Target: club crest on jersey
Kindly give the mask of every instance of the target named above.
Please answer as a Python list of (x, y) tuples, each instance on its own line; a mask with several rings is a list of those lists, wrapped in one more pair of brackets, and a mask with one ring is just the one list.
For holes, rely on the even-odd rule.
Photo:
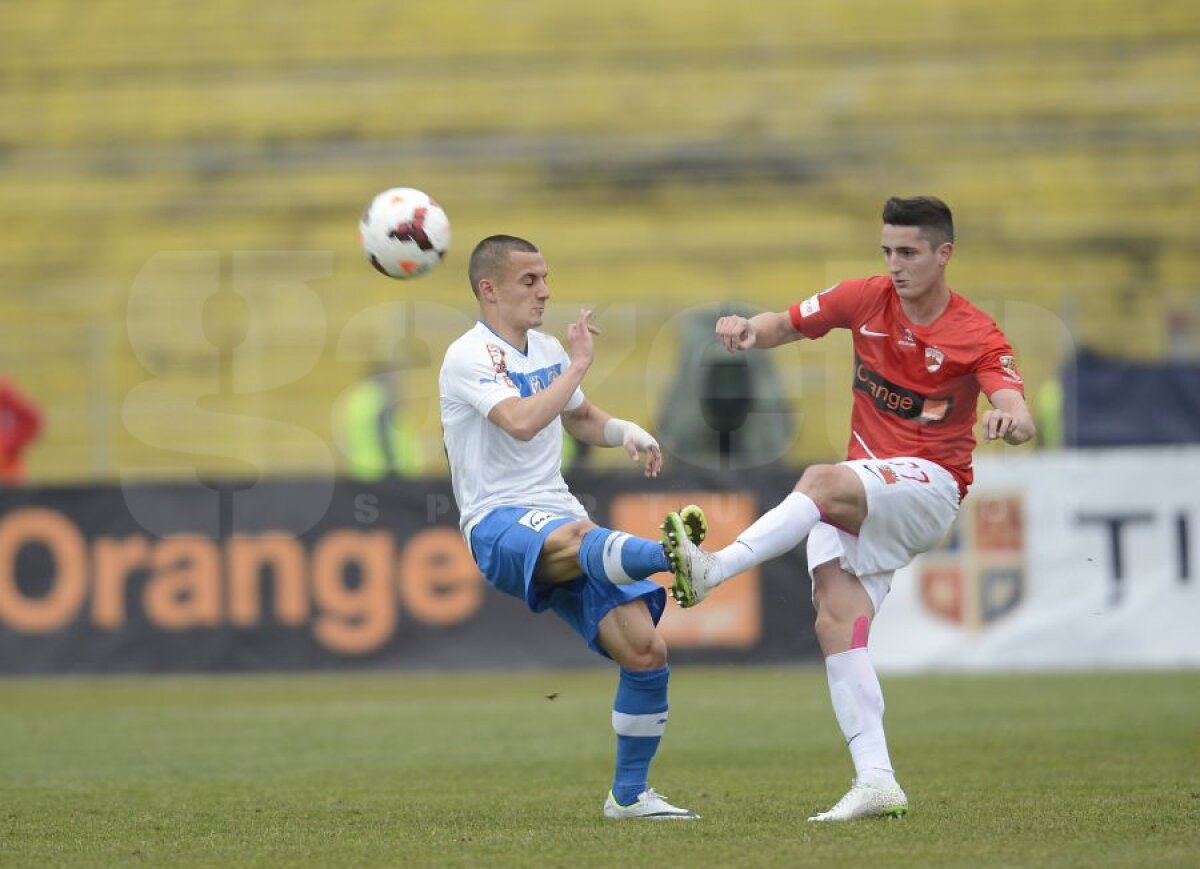
[(925, 347), (925, 364), (928, 371), (935, 372), (939, 370), (944, 362), (945, 356), (943, 352), (934, 347)]
[(496, 345), (490, 343), (485, 346), (496, 374), (497, 378), (509, 387), (516, 388), (509, 374), (507, 367), (506, 356), (504, 349)]

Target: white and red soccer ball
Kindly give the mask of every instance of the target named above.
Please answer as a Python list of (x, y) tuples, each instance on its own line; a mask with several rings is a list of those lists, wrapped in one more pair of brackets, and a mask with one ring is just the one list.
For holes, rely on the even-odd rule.
[(416, 277), (430, 271), (442, 261), (450, 245), (451, 235), (448, 217), (439, 204), (424, 192), (413, 188), (398, 187), (386, 190), (376, 196), (365, 210), (360, 221), (360, 239), (367, 258), (378, 271), (392, 278), (405, 279)]

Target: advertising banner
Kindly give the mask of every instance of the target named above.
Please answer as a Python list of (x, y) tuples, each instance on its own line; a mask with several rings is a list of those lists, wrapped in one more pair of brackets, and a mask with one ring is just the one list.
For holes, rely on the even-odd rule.
[[(11, 490), (0, 494), (0, 673), (274, 670), (369, 667), (436, 668), (522, 668), (585, 665), (601, 661), (553, 614), (534, 615), (518, 600), (497, 593), (484, 583), (457, 529), (458, 517), (446, 479), (368, 484), (323, 480)], [(723, 587), (703, 606), (686, 612), (670, 603), (661, 627), (673, 660), (784, 662), (817, 657), (803, 547)], [(707, 509), (711, 545), (722, 546), (791, 489), (794, 474), (766, 472), (648, 480), (617, 475), (575, 475), (571, 486), (598, 522), (655, 539), (664, 513), (693, 501)]]
[[(362, 668), (537, 668), (596, 664), (600, 661), (552, 614), (532, 615), (520, 601), (498, 594), (484, 584), (460, 536), (447, 480), (369, 483), (323, 480), (11, 490), (0, 494), (0, 673), (174, 672)], [(1005, 459), (983, 457), (955, 528), (943, 545), (898, 574), (870, 637), (872, 656), (882, 671), (1011, 670), (1200, 666), (1200, 607), (1194, 543), (1200, 522), (1200, 448), (1024, 453)], [(803, 546), (722, 587), (703, 605), (686, 612), (670, 604), (661, 626), (674, 662), (818, 662)], [(656, 539), (664, 512), (695, 500), (709, 513), (711, 548), (722, 546), (792, 488), (796, 472), (711, 473), (653, 481), (617, 475), (574, 475), (572, 486), (598, 522)]]
[(1196, 574), (1196, 538), (1200, 531), (1200, 447), (1067, 452), (1024, 452), (1004, 460), (985, 457), (976, 462), (976, 480), (947, 542), (898, 574), (871, 633), (871, 651), (879, 669), (893, 671), (968, 670), (1021, 670), (1200, 666), (1200, 586)]

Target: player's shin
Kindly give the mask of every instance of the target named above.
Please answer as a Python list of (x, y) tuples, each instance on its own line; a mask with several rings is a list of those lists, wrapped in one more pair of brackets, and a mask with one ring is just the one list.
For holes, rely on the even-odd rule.
[(856, 770), (856, 780), (860, 783), (882, 788), (896, 783), (889, 755), (883, 726), (884, 702), (879, 680), (864, 645), (826, 658), (827, 674), (834, 713), (847, 742)]
[(794, 491), (775, 507), (765, 513), (739, 535), (733, 543), (714, 554), (722, 576), (731, 577), (763, 562), (791, 551), (808, 535), (821, 519), (820, 510), (810, 496)]
[(613, 796), (619, 805), (631, 805), (648, 787), (648, 770), (665, 729), (668, 715), (667, 692), (670, 668), (665, 666), (659, 669), (643, 671), (620, 670), (619, 682), (613, 705), (612, 724), (617, 739), (615, 773), (612, 788)]
[(605, 579), (616, 584), (626, 584), (669, 569), (669, 565), (660, 543), (604, 528), (595, 528), (585, 535), (579, 549), (579, 560), (585, 574), (596, 579)]

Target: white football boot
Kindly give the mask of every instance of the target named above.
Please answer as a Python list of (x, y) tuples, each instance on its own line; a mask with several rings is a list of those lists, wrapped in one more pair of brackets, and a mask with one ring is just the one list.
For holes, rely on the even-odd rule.
[(604, 816), (609, 819), (685, 820), (700, 818), (696, 813), (670, 804), (664, 796), (650, 788), (640, 794), (635, 802), (627, 806), (622, 806), (617, 803), (611, 789), (608, 795), (603, 810)]
[[(667, 515), (662, 525), (662, 544), (675, 576), (675, 583), (671, 590), (672, 597), (684, 608), (692, 607), (704, 599), (720, 582), (714, 557), (693, 542), (692, 535), (698, 527), (692, 513), (686, 521), (679, 513), (672, 512)], [(693, 509), (690, 504), (684, 511)]]
[(809, 822), (833, 822), (850, 821), (874, 817), (900, 818), (906, 814), (908, 809), (908, 801), (904, 792), (897, 783), (881, 788), (855, 782), (847, 793), (828, 811), (822, 812), (808, 818)]

